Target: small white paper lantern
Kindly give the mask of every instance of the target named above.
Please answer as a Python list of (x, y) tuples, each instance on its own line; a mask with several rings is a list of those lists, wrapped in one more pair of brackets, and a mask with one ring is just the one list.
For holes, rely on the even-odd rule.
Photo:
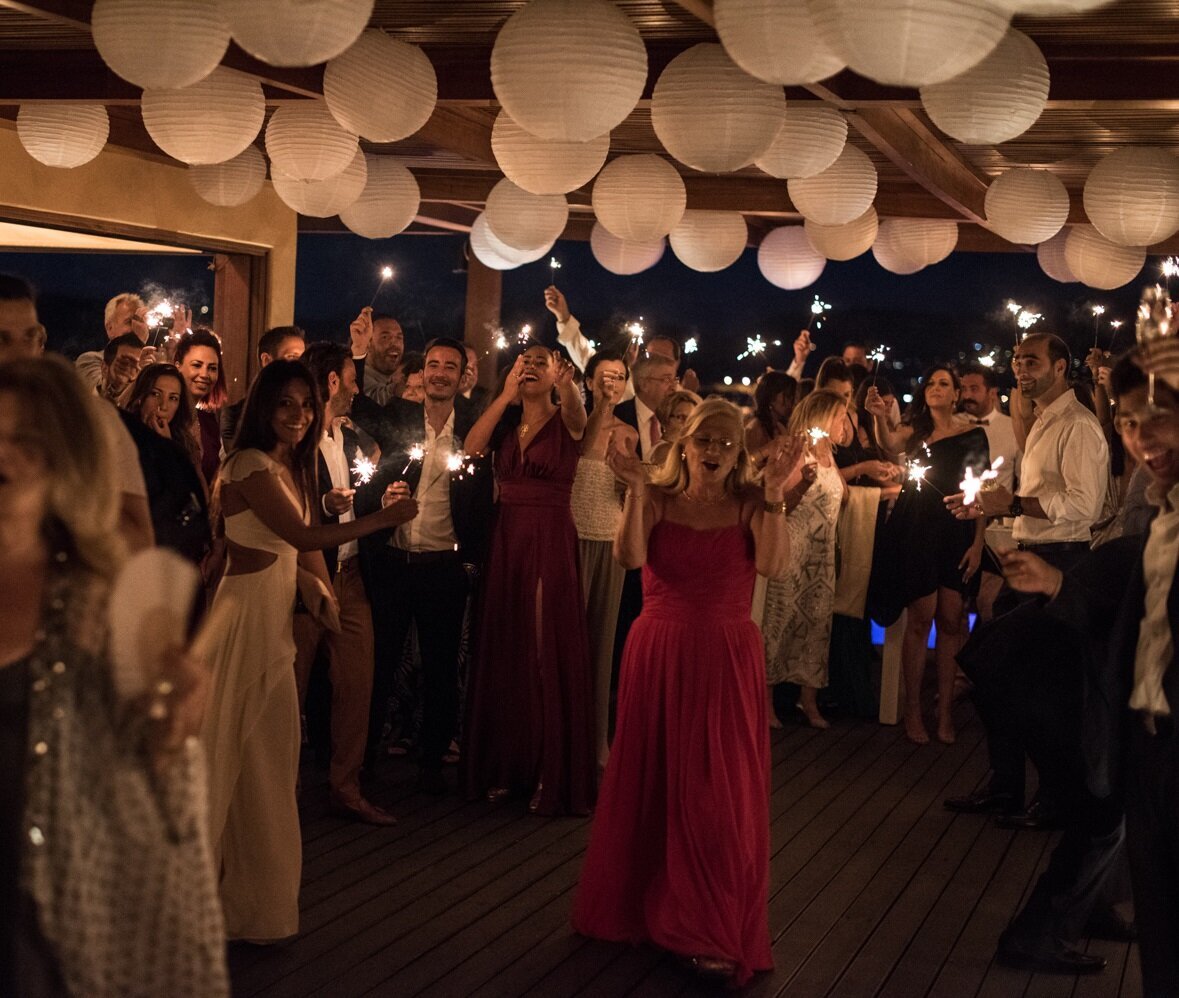
[(313, 66), (333, 58), (352, 45), (367, 25), (373, 10), (374, 0), (222, 0), (222, 7), (235, 41), (252, 56), (275, 66)]
[(358, 147), (357, 136), (343, 129), (321, 101), (310, 100), (281, 106), (273, 113), (266, 127), (265, 146), (273, 165), (282, 173), (295, 179), (322, 180), (341, 172), (353, 161)]
[(908, 252), (908, 248), (901, 237), (902, 233), (894, 224), (899, 219), (887, 219), (879, 224), (877, 236), (872, 247), (873, 256), (882, 268), (894, 274), (905, 276), (913, 274), (924, 268), (925, 264), (913, 254)]
[(1008, 28), (1011, 13), (1002, 11), (986, 0), (807, 0), (816, 28), (830, 49), (858, 73), (882, 84), (917, 87), (944, 81), (971, 68), (996, 47)]
[(560, 236), (568, 222), (569, 208), (563, 195), (535, 195), (523, 190), (506, 178), (498, 182), (488, 196), (484, 213), (489, 227), (501, 241), (517, 250), (527, 252), (552, 243)]
[(745, 72), (768, 82), (789, 85), (813, 83), (833, 75), (844, 68), (844, 62), (826, 46), (815, 27), (805, 0), (715, 0), (714, 9), (717, 33), (728, 54)]
[(877, 259), (885, 268), (897, 273), (914, 273), (919, 270), (942, 261), (953, 251), (958, 239), (958, 227), (956, 222), (948, 220), (924, 219), (888, 219), (880, 223), (876, 239), (873, 245), (874, 251), (878, 248)]
[(597, 220), (618, 238), (633, 242), (652, 242), (670, 233), (683, 216), (686, 206), (686, 189), (682, 177), (668, 162), (653, 154), (639, 154), (619, 157), (606, 165), (595, 180), (592, 195), (592, 206)]
[(1179, 230), (1179, 159), (1163, 148), (1128, 146), (1109, 154), (1094, 166), (1084, 186), (1083, 201), (1089, 219), (1102, 235), (1113, 242), (1126, 246), (1148, 246), (1165, 239)]
[(420, 189), (415, 177), (407, 168), (389, 157), (367, 156), (367, 179), (364, 189), (356, 201), (339, 212), (340, 219), (351, 231), (370, 239), (389, 238), (405, 230), (418, 214), (420, 205)]
[(1081, 283), (1094, 288), (1109, 290), (1125, 285), (1135, 278), (1145, 264), (1146, 252), (1145, 247), (1130, 247), (1117, 244), (1109, 240), (1091, 225), (1077, 225), (1070, 228), (1065, 245), (1065, 259), (1069, 269)]
[(267, 169), (265, 159), (257, 145), (249, 145), (242, 153), (223, 163), (207, 165), (191, 166), (188, 171), (189, 180), (200, 197), (212, 204), (223, 207), (236, 207), (249, 201), (261, 190), (265, 180)]
[(328, 108), (344, 129), (374, 142), (393, 142), (412, 135), (422, 127), (433, 113), (437, 100), (437, 81), (434, 68), (425, 53), (417, 46), (392, 38), (380, 31), (368, 29), (346, 51), (329, 62), (324, 70), (323, 93)]
[(604, 165), (610, 146), (609, 132), (586, 142), (569, 142), (539, 139), (516, 124), (505, 112), (500, 111), (492, 128), (491, 145), (497, 162), (508, 179), (527, 192), (535, 194), (565, 194), (587, 184)]
[(1053, 279), (1061, 283), (1075, 283), (1078, 279), (1069, 267), (1065, 255), (1065, 248), (1069, 232), (1068, 228), (1063, 228), (1058, 234), (1038, 245), (1036, 251), (1039, 264), (1044, 273)]
[(759, 268), (762, 274), (772, 285), (787, 290), (797, 290), (812, 284), (821, 275), (827, 260), (812, 247), (803, 227), (795, 225), (776, 228), (770, 231), (761, 242), (757, 256)]
[(922, 105), (933, 121), (943, 132), (967, 144), (986, 145), (1001, 143), (1021, 135), (1035, 123), (1046, 106), (1049, 90), (1049, 69), (1043, 55), (1033, 41), (1021, 32), (1011, 28), (998, 46), (974, 67), (950, 80), (920, 88)]
[(615, 236), (600, 223), (595, 223), (591, 231), (590, 241), (592, 254), (601, 266), (610, 272), (622, 276), (628, 276), (648, 270), (659, 262), (665, 252), (667, 240), (661, 237), (652, 240), (628, 241)]
[(781, 86), (754, 79), (737, 66), (718, 43), (699, 43), (676, 56), (662, 72), (654, 88), (651, 106), (651, 119), (655, 133), (671, 156), (691, 167), (707, 172), (728, 172), (742, 168), (764, 153), (783, 125), (787, 106)]
[(477, 258), (485, 265), (495, 270), (509, 270), (537, 260), (546, 255), (552, 247), (553, 243), (549, 243), (537, 249), (525, 252), (514, 249), (498, 239), (488, 224), (485, 213), (480, 213), (473, 224), (470, 236), (470, 245)]
[(879, 224), (877, 214), (873, 207), (869, 207), (867, 211), (857, 219), (843, 225), (835, 226), (824, 226), (809, 220), (805, 221), (804, 228), (814, 249), (829, 260), (844, 261), (860, 256), (871, 248), (876, 238)]
[(218, 66), (228, 47), (230, 31), (218, 0), (96, 0), (90, 15), (90, 23), (95, 47), (106, 64), (119, 76), (144, 89), (186, 87), (204, 78)]
[(832, 165), (813, 177), (788, 180), (787, 185), (790, 198), (797, 210), (806, 218), (824, 225), (842, 225), (857, 219), (872, 205), (877, 189), (877, 173), (867, 154), (851, 144), (846, 144)]
[(308, 180), (289, 177), (272, 165), (272, 179), (276, 193), (283, 202), (301, 214), (312, 217), (329, 217), (338, 214), (358, 199), (364, 189), (367, 179), (367, 165), (364, 153), (358, 148), (352, 161), (344, 171), (322, 180)]
[(806, 178), (815, 176), (833, 164), (845, 147), (848, 129), (847, 121), (837, 109), (815, 102), (812, 106), (795, 102), (788, 106), (784, 124), (772, 143), (754, 162), (766, 174), (783, 179)]
[(94, 159), (106, 144), (109, 133), (109, 118), (105, 105), (40, 103), (20, 105), (17, 117), (17, 133), (21, 143), (30, 156), (45, 165), (58, 168), (76, 168)]
[(736, 211), (708, 210), (687, 210), (669, 237), (673, 252), (684, 265), (697, 272), (716, 272), (724, 269), (738, 260), (748, 243), (748, 229), (743, 215)]
[(497, 98), (513, 120), (539, 138), (567, 141), (587, 141), (609, 132), (630, 114), (642, 95), (647, 76), (647, 54), (641, 35), (627, 17), (609, 0), (531, 0), (510, 17), (499, 32), (491, 54), (491, 80)]
[(256, 139), (265, 117), (265, 102), (261, 85), (256, 79), (223, 67), (218, 67), (204, 79), (186, 88), (145, 90), (142, 95), (141, 110), (145, 126), (155, 143), (167, 154), (183, 162), (195, 165), (221, 163), (238, 155)]
[(1067, 221), (1070, 207), (1069, 195), (1063, 183), (1053, 174), (1044, 170), (1018, 168), (1009, 170), (995, 179), (990, 185), (985, 196), (985, 212), (988, 226), (1002, 237), (1014, 243), (1029, 244), (1041, 243), (1058, 233)]

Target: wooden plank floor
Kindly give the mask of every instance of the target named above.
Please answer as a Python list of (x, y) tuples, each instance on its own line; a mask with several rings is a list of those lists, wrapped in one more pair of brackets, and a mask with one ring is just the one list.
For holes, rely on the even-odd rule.
[[(941, 805), (944, 797), (972, 791), (987, 775), (982, 728), (964, 706), (956, 745), (915, 747), (895, 728), (843, 720), (824, 733), (792, 724), (773, 738), (770, 922), (776, 969), (753, 980), (749, 995), (797, 998), (883, 996), (1136, 998), (1142, 993), (1136, 947), (1092, 941), (1087, 947), (1109, 959), (1105, 973), (1087, 979), (1011, 972), (992, 963), (995, 941), (1047, 861), (1053, 839), (1044, 833), (1003, 831), (983, 817), (950, 814)], [(327, 817), (322, 774), (305, 769), (302, 805), (305, 853), (301, 936), (271, 948), (231, 947), (234, 995), (279, 998), (359, 995), (503, 998), (510, 996), (692, 996), (706, 993), (673, 959), (653, 950), (588, 941), (571, 934), (567, 918), (589, 831), (587, 819), (536, 819), (518, 802), (464, 802), (458, 797), (426, 798), (413, 793), (413, 768), (391, 761), (373, 798), (395, 810), (400, 824), (384, 830)]]

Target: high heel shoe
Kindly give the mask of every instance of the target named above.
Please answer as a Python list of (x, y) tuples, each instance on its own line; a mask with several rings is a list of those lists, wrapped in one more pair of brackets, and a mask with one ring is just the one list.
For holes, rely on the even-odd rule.
[(830, 722), (815, 708), (813, 713), (806, 708), (800, 701), (796, 706), (803, 715), (810, 727), (820, 730), (826, 730), (830, 728)]
[(486, 792), (486, 798), (489, 802), (494, 803), (501, 801), (507, 798), (510, 794), (509, 788), (503, 787), (491, 787)]

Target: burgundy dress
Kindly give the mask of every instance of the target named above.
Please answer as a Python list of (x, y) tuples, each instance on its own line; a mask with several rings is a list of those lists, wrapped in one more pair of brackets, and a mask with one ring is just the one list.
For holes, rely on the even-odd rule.
[(495, 467), (500, 494), (483, 592), (483, 604), (463, 754), (467, 793), (473, 797), (495, 787), (531, 796), (540, 784), (537, 812), (544, 814), (588, 814), (596, 796), (595, 732), (592, 677), (579, 569), (578, 542), (569, 506), (580, 449), (557, 413), (538, 431), (521, 455), (517, 432), (511, 431), (496, 450)]
[(643, 574), (643, 610), (628, 635), (621, 667), (616, 730), (573, 913), (573, 927), (584, 935), (613, 941), (650, 942), (677, 954), (728, 959), (738, 964), (737, 984), (745, 984), (755, 971), (772, 968), (768, 920), (769, 846), (769, 741), (762, 637), (750, 614), (755, 572), (752, 535), (743, 525), (701, 531), (663, 519), (651, 531)]

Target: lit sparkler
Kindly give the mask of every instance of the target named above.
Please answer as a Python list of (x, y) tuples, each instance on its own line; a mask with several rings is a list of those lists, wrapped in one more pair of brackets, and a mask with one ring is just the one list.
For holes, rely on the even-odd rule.
[(879, 344), (872, 352), (867, 355), (867, 359), (873, 362), (873, 375), (872, 384), (875, 385), (880, 364), (885, 361), (888, 352), (890, 348), (883, 344)]
[(636, 346), (640, 346), (644, 343), (645, 329), (644, 325), (639, 321), (633, 321), (625, 325), (625, 330), (630, 336), (633, 342)]
[(1097, 348), (1098, 344), (1100, 317), (1105, 314), (1106, 308), (1102, 305), (1092, 305), (1091, 310), (1094, 320), (1094, 348)]
[(1020, 329), (1027, 330), (1043, 318), (1042, 314), (1032, 312), (1026, 309), (1022, 309), (1016, 316), (1015, 322)]
[(685, 355), (697, 352), (698, 348), (698, 340), (694, 337), (690, 337), (683, 343), (683, 352)]
[(1160, 271), (1166, 280), (1168, 295), (1171, 291), (1171, 278), (1179, 275), (1179, 258), (1175, 257), (1166, 257), (1160, 267)]
[(829, 439), (830, 435), (827, 431), (817, 426), (812, 426), (806, 431), (812, 447), (817, 446), (823, 439)]
[(526, 323), (521, 326), (516, 338), (519, 344), (525, 344), (529, 342), (532, 332), (532, 326)]
[(445, 470), (439, 472), (431, 482), (430, 487), (432, 488), (444, 474), (449, 474), (453, 478), (461, 480), (467, 475), (474, 475), (476, 468), (475, 464), (464, 451), (458, 450), (447, 454), (445, 461)]
[[(914, 458), (907, 461), (907, 474), (908, 480), (915, 483), (917, 487), (917, 491), (921, 491), (922, 485), (928, 485), (941, 495), (945, 496), (943, 492), (924, 478), (933, 465), (927, 464), (920, 460)], [(926, 458), (931, 458), (931, 453), (927, 444), (922, 444)]]
[(381, 268), (379, 281), (369, 306), (371, 309), (374, 305), (385, 284), (394, 277), (394, 271), (392, 267), (386, 265)]
[(549, 266), (552, 276), (555, 277), (555, 272), (557, 269), (561, 269), (561, 264), (555, 256), (551, 256), (549, 262)]
[(407, 451), (408, 460), (402, 472), (403, 475), (408, 472), (409, 468), (416, 462), (420, 463), (424, 459), (425, 453), (424, 445), (420, 443), (414, 443)]
[(360, 484), (368, 484), (371, 480), (376, 470), (376, 464), (367, 457), (362, 454), (358, 454), (353, 464), (351, 469), (356, 481)]
[(165, 331), (174, 328), (174, 315), (175, 309), (172, 303), (166, 300), (161, 300), (151, 307), (144, 316), (144, 320), (151, 333), (147, 346), (158, 346), (165, 338)]
[(963, 494), (963, 502), (965, 506), (972, 506), (977, 499), (979, 492), (987, 489), (987, 483), (998, 479), (998, 469), (1003, 463), (1003, 456), (998, 456), (990, 469), (983, 470), (980, 476), (976, 476), (973, 468), (967, 466), (965, 470), (965, 478), (958, 484)]
[(826, 312), (830, 310), (831, 304), (822, 301), (816, 294), (810, 308), (810, 316), (806, 328), (808, 330), (812, 329), (812, 324), (817, 321), (816, 329), (822, 328), (822, 320)]
[(746, 349), (738, 355), (737, 359), (742, 361), (745, 357), (764, 355), (766, 348), (766, 344), (759, 333), (753, 337), (748, 337), (746, 343)]
[(993, 349), (986, 354), (980, 355), (977, 359), (978, 364), (983, 367), (989, 369), (993, 369), (996, 364), (996, 351)]

